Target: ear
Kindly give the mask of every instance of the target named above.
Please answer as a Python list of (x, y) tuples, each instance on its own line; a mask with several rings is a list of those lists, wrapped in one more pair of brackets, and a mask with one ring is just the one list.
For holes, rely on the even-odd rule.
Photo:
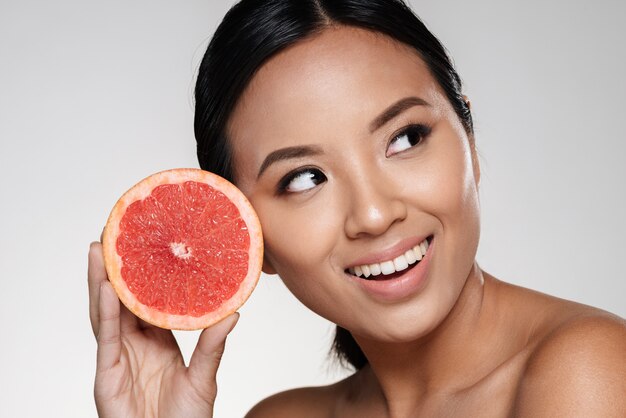
[(471, 102), (468, 97), (469, 96), (464, 95), (462, 96), (469, 110), (470, 109), (471, 111)]
[[(477, 151), (476, 147), (474, 133), (468, 136), (470, 145), (472, 161), (474, 176), (476, 180), (476, 184), (479, 185), (480, 181), (480, 176), (481, 176), (479, 160)], [(471, 102), (467, 95), (462, 95), (463, 99), (470, 110), (471, 110)]]
[(476, 147), (474, 135), (473, 134), (468, 137), (469, 141), (474, 176), (477, 187), (480, 183), (481, 174), (479, 158), (478, 153)]
[(274, 275), (278, 273), (276, 271), (268, 259), (266, 254), (265, 253), (263, 257), (262, 272), (269, 275)]

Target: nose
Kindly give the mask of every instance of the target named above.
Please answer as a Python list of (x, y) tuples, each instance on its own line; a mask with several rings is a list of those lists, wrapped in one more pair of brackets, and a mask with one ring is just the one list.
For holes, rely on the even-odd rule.
[(349, 209), (346, 214), (345, 225), (346, 236), (353, 239), (377, 236), (383, 234), (393, 225), (407, 218), (407, 206), (397, 186), (392, 180), (380, 175), (370, 175), (360, 176), (349, 184), (349, 191), (345, 196)]

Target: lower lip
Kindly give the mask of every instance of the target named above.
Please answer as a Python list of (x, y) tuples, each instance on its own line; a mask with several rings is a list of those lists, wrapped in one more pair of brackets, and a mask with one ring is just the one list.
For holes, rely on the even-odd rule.
[(408, 298), (422, 289), (426, 281), (428, 270), (434, 247), (434, 238), (429, 245), (427, 253), (417, 265), (409, 269), (403, 274), (393, 279), (371, 280), (362, 279), (352, 275), (350, 276), (359, 286), (373, 297), (382, 301), (391, 302), (396, 302)]

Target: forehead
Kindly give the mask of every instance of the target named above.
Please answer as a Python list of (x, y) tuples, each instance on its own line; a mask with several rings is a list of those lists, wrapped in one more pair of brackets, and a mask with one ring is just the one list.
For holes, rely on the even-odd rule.
[(228, 131), (234, 156), (235, 169), (239, 176), (244, 174), (243, 169), (258, 169), (263, 158), (270, 152), (283, 147), (323, 142), (328, 139), (346, 134), (361, 136), (367, 135), (370, 121), (389, 105), (404, 97), (417, 96), (436, 106), (442, 103), (443, 95), (424, 62), (413, 49), (384, 35), (357, 28), (341, 26), (327, 29), (319, 34), (299, 42), (273, 57), (259, 69), (242, 95), (229, 121)]

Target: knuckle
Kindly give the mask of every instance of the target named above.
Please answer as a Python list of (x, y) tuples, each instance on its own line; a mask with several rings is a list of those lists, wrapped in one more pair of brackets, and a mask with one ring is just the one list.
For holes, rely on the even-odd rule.
[(108, 345), (118, 343), (120, 340), (120, 333), (114, 333), (110, 335), (103, 336), (100, 332), (97, 338), (98, 345), (105, 346), (103, 345)]
[(120, 318), (120, 314), (119, 310), (116, 310), (116, 312), (105, 314), (101, 314), (100, 316), (101, 322), (105, 322), (118, 321)]
[(224, 353), (224, 348), (220, 348), (212, 353), (212, 359), (215, 364), (219, 365), (223, 357)]

